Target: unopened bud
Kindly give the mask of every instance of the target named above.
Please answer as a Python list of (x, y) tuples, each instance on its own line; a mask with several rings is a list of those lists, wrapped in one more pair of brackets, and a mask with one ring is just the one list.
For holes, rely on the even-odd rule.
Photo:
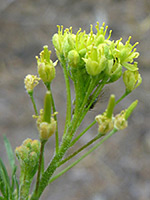
[(66, 35), (63, 42), (63, 53), (66, 58), (67, 58), (68, 54), (74, 47), (74, 40), (72, 36), (73, 35), (69, 33), (69, 34)]
[(51, 51), (48, 50), (48, 46), (44, 46), (43, 48), (45, 49), (40, 53), (40, 58), (39, 58), (36, 56), (38, 68), (38, 73), (40, 77), (45, 84), (50, 83), (51, 83), (51, 82), (55, 77), (55, 66), (57, 65), (57, 61), (53, 63), (52, 60), (50, 60)]
[(60, 52), (61, 50), (61, 46), (60, 39), (61, 41), (60, 35), (59, 35), (56, 33), (55, 33), (52, 38), (52, 41), (54, 46), (56, 50)]
[(38, 65), (38, 72), (40, 77), (44, 83), (51, 83), (51, 82), (55, 77), (55, 68), (53, 63), (45, 64), (46, 63), (42, 63)]
[(69, 66), (74, 68), (79, 67), (80, 63), (80, 57), (77, 51), (75, 50), (71, 50), (70, 52), (69, 50), (68, 57), (68, 62)]
[(86, 69), (88, 74), (94, 76), (98, 75), (99, 74), (104, 70), (108, 63), (108, 61), (105, 56), (104, 53), (104, 45), (102, 44), (98, 46), (98, 48), (94, 46), (92, 46), (86, 57), (88, 58), (83, 58), (83, 59), (86, 64)]
[(136, 88), (142, 83), (142, 79), (141, 76), (138, 71), (132, 71), (126, 70), (123, 75), (123, 80), (126, 87), (126, 91), (130, 93), (131, 92)]

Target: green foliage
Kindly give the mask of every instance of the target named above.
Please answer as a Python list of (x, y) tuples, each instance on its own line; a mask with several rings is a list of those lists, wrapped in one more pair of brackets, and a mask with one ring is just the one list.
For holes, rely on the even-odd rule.
[(17, 166), (15, 164), (15, 159), (10, 143), (6, 137), (5, 135), (4, 137), (4, 141), (8, 158), (11, 169), (11, 178), (9, 178), (9, 176), (7, 172), (7, 170), (2, 160), (0, 158), (0, 190), (3, 196), (1, 199), (10, 199), (14, 200), (18, 198), (19, 196), (19, 189), (18, 182), (16, 176), (16, 172)]

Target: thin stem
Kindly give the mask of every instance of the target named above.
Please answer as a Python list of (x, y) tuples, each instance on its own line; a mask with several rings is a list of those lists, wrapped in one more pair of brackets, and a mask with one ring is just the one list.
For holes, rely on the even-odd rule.
[[(57, 123), (56, 122), (56, 127), (55, 138), (56, 152), (57, 153), (58, 153), (59, 147), (59, 140), (58, 127), (57, 115), (54, 115), (54, 118)], [(51, 96), (52, 103), (53, 113), (57, 112), (56, 111), (56, 109), (54, 99), (51, 91)], [(51, 88), (49, 89), (51, 90)]]
[(65, 126), (64, 131), (64, 135), (65, 135), (69, 122), (70, 124), (71, 118), (71, 94), (70, 83), (67, 71), (66, 64), (64, 60), (62, 60), (61, 63), (63, 67), (64, 76), (66, 85), (66, 91), (67, 101), (66, 116)]
[(55, 154), (55, 155), (45, 171), (42, 175), (42, 177), (41, 177), (38, 189), (38, 191), (34, 191), (30, 199), (31, 200), (35, 200), (39, 199), (39, 198), (41, 195), (46, 186), (48, 185), (49, 181), (49, 180), (57, 168), (58, 163), (60, 162), (70, 145), (70, 138), (66, 137), (63, 141), (59, 149), (59, 150), (58, 154)]
[(70, 147), (74, 145), (84, 134), (85, 133), (97, 122), (95, 120), (83, 131), (71, 142)]
[(125, 98), (129, 93), (130, 92), (125, 92), (116, 102), (115, 104), (117, 104)]
[(39, 159), (39, 163), (37, 177), (35, 190), (36, 194), (38, 191), (40, 179), (41, 170), (42, 166), (42, 162), (43, 158), (44, 148), (47, 141), (46, 140), (42, 140), (44, 141), (41, 141), (40, 155)]
[(85, 96), (84, 100), (80, 109), (80, 112), (82, 112), (83, 108), (84, 110), (85, 104), (86, 104), (89, 97), (92, 91), (94, 83), (95, 83), (94, 79), (93, 78), (90, 82), (88, 89)]
[(104, 82), (100, 84), (98, 88), (97, 87), (95, 92), (94, 90), (94, 96), (91, 101), (87, 108), (85, 110), (80, 117), (80, 121), (79, 119), (78, 124), (80, 125), (85, 116), (90, 108), (94, 101), (98, 96), (102, 90), (105, 84), (105, 80)]
[(38, 113), (37, 109), (33, 95), (33, 92), (29, 92), (31, 93), (28, 93), (32, 102), (35, 113), (35, 115), (38, 115)]
[[(55, 138), (56, 152), (57, 153), (59, 149), (59, 140), (58, 127), (57, 116), (55, 115), (54, 114), (54, 118), (57, 123), (56, 124)], [(53, 113), (57, 112), (56, 111), (56, 109), (55, 105), (54, 100), (51, 89), (51, 85), (52, 84), (49, 83), (45, 84), (47, 88), (47, 90), (51, 92), (51, 97), (52, 103)]]
[(83, 150), (93, 143), (101, 137), (103, 136), (103, 134), (99, 134), (91, 140), (86, 144), (84, 145), (76, 151), (66, 158), (59, 163), (58, 168), (60, 166), (75, 156)]
[(50, 179), (49, 183), (53, 182), (55, 180), (66, 172), (77, 164), (92, 152), (100, 146), (100, 145), (114, 134), (117, 132), (117, 129), (114, 128), (111, 132), (107, 135), (98, 143), (88, 151), (82, 156), (78, 159), (63, 170), (55, 176)]
[(89, 87), (87, 91), (84, 99), (80, 109), (79, 110), (77, 115), (74, 115), (73, 121), (72, 122), (69, 128), (71, 129), (68, 130), (68, 134), (72, 137), (73, 137), (74, 132), (77, 130), (78, 126), (79, 123), (78, 123), (81, 117), (81, 115), (83, 111), (89, 96), (90, 95), (92, 91), (91, 92), (94, 82), (93, 78), (90, 83)]

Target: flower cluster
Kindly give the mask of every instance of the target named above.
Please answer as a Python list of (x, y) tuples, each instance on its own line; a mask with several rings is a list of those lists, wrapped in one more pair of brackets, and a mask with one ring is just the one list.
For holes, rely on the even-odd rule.
[[(76, 102), (83, 102), (85, 96), (88, 89), (90, 88), (90, 96), (100, 83), (107, 84), (111, 83), (118, 80), (123, 74), (123, 79), (125, 84), (126, 90), (129, 93), (134, 89), (140, 85), (142, 80), (140, 75), (138, 71), (137, 62), (134, 61), (139, 55), (135, 47), (138, 43), (137, 41), (133, 46), (130, 42), (131, 38), (130, 36), (124, 45), (122, 42), (122, 38), (116, 41), (110, 40), (111, 34), (111, 30), (107, 37), (107, 32), (108, 26), (105, 26), (105, 22), (100, 28), (98, 21), (96, 27), (96, 33), (94, 33), (92, 25), (89, 35), (84, 31), (79, 30), (76, 34), (72, 33), (72, 27), (68, 29), (63, 30), (63, 26), (58, 26), (58, 33), (54, 34), (52, 40), (54, 46), (56, 51), (57, 56), (61, 63), (65, 62), (65, 65), (62, 64), (62, 66), (67, 66), (67, 71), (74, 83), (75, 89), (78, 93), (76, 97)], [(97, 93), (93, 99), (93, 103), (98, 95)], [(80, 92), (79, 90), (78, 83), (80, 83)], [(77, 99), (79, 95), (80, 99)], [(124, 71), (123, 67), (126, 69)], [(79, 107), (82, 105), (80, 103)]]
[[(65, 58), (70, 67), (77, 68), (81, 68), (85, 67), (88, 74), (94, 76), (98, 75), (104, 71), (113, 81), (120, 77), (122, 69), (122, 66), (131, 71), (136, 71), (138, 70), (137, 66), (137, 62), (134, 62), (134, 59), (138, 57), (140, 53), (136, 52), (135, 46), (139, 43), (136, 43), (133, 45), (130, 44), (131, 36), (124, 45), (121, 41), (122, 38), (115, 42), (110, 40), (111, 34), (111, 30), (108, 37), (106, 39), (106, 34), (108, 26), (105, 27), (105, 22), (100, 28), (98, 22), (96, 26), (97, 34), (93, 33), (93, 29), (91, 25), (91, 30), (89, 34), (84, 31), (82, 33), (80, 28), (76, 35), (72, 33), (72, 28), (63, 30), (63, 27), (58, 26), (58, 33), (54, 34), (53, 38), (52, 40), (57, 54), (59, 59)], [(115, 76), (115, 79), (112, 78)]]
[[(21, 146), (17, 147), (16, 148), (15, 152), (18, 159), (20, 163), (21, 171), (21, 175), (26, 177), (27, 180), (31, 180), (35, 174), (37, 170), (39, 158), (40, 150), (40, 142), (37, 140), (33, 140), (28, 138), (28, 139), (25, 140)], [(24, 179), (24, 177), (21, 177), (21, 179)]]
[(124, 129), (128, 126), (128, 122), (127, 120), (135, 108), (137, 106), (138, 102), (137, 100), (132, 103), (126, 110), (122, 110), (120, 113), (115, 116), (113, 116), (113, 111), (115, 104), (114, 105), (115, 100), (115, 96), (113, 95), (111, 95), (108, 106), (105, 112), (102, 114), (96, 116), (95, 119), (98, 123), (98, 132), (104, 135), (109, 132), (114, 128), (118, 130), (120, 130)]

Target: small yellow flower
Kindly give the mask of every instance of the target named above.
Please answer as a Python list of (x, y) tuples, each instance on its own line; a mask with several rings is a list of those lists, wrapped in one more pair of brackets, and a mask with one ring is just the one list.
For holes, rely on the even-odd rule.
[(27, 89), (28, 94), (29, 92), (33, 92), (33, 90), (39, 83), (40, 78), (34, 75), (28, 74), (25, 78), (24, 81), (26, 91)]
[(39, 127), (40, 137), (41, 140), (48, 140), (48, 138), (54, 134), (56, 130), (56, 122), (52, 117), (51, 119), (51, 123), (43, 122), (41, 123)]
[(107, 118), (109, 117), (105, 116), (105, 113), (101, 115), (97, 115), (95, 118), (95, 119), (98, 123), (99, 127), (98, 128), (98, 132), (104, 135), (113, 129), (114, 127), (113, 119), (111, 118)]

